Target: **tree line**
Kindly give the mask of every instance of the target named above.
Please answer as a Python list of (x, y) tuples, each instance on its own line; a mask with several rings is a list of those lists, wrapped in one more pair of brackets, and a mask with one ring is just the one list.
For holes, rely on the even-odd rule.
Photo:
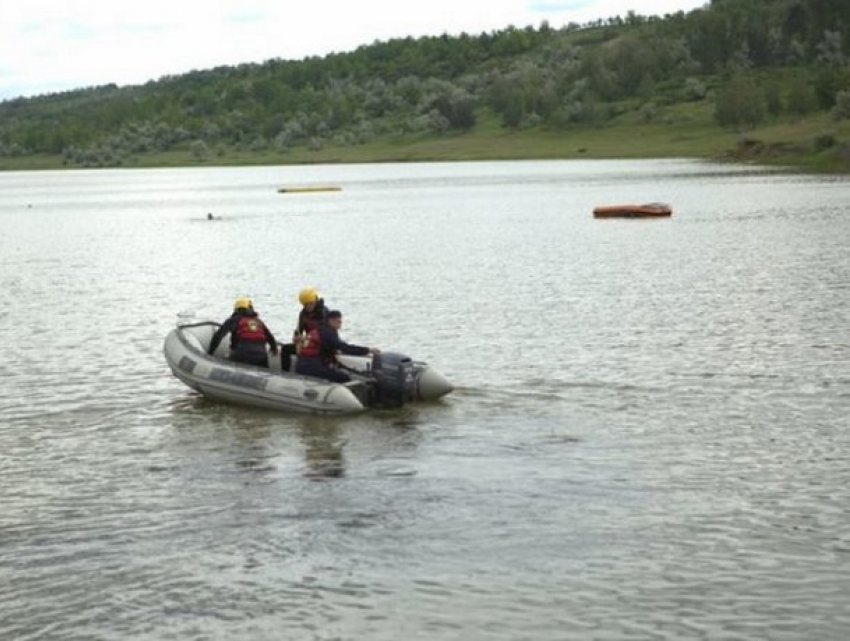
[(710, 100), (718, 124), (737, 128), (757, 125), (767, 118), (831, 110), (837, 118), (850, 117), (850, 3), (845, 0), (714, 0), (701, 9), (658, 17), (629, 15), (555, 29), (547, 23), (472, 35), (401, 38), (362, 46), (353, 51), (294, 61), (275, 59), (262, 63), (220, 67), (165, 77), (137, 86), (103, 86), (0, 102), (0, 156), (60, 153), (71, 166), (116, 166), (140, 154), (183, 148), (200, 158), (234, 149), (286, 152), (294, 146), (357, 145), (382, 136), (430, 136), (473, 129), (482, 117), (495, 117), (506, 128), (602, 126), (624, 112), (635, 111), (650, 122), (666, 104)]

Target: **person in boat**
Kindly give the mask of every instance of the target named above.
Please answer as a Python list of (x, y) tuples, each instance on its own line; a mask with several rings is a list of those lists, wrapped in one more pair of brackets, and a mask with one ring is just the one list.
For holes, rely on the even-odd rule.
[(298, 299), (302, 307), (299, 313), (296, 329), (294, 330), (292, 343), (284, 345), (282, 351), (282, 368), (288, 372), (290, 368), (291, 357), (297, 353), (308, 332), (316, 328), (326, 320), (328, 311), (323, 299), (319, 297), (318, 289), (312, 287), (304, 287), (299, 293)]
[(233, 314), (222, 323), (212, 338), (208, 351), (212, 356), (225, 336), (230, 333), (230, 360), (268, 368), (268, 356), (266, 350), (266, 343), (270, 346), (272, 355), (277, 355), (278, 351), (277, 343), (272, 333), (254, 310), (252, 299), (243, 296), (235, 301)]
[(295, 340), (299, 336), (308, 332), (327, 320), (328, 311), (323, 299), (319, 297), (318, 290), (312, 287), (303, 288), (299, 293), (299, 301), (303, 308), (299, 311), (298, 323), (294, 335)]
[(379, 349), (345, 343), (338, 335), (342, 325), (342, 313), (336, 310), (327, 312), (326, 320), (307, 332), (307, 338), (301, 344), (296, 370), (300, 374), (322, 378), (333, 382), (342, 383), (350, 381), (351, 377), (345, 372), (340, 369), (336, 357), (337, 353), (352, 355), (358, 355), (381, 354)]

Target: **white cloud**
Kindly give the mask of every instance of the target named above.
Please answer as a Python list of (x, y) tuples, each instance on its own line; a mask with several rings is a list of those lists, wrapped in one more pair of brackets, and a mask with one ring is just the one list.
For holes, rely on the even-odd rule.
[(304, 4), (274, 0), (208, 0), (201, 4), (169, 0), (26, 0), (6, 9), (0, 25), (0, 99), (102, 84), (138, 84), (167, 75), (217, 66), (263, 61), (272, 58), (298, 59), (311, 55), (350, 50), (373, 41), (408, 36), (472, 33), (539, 23), (545, 19), (554, 26), (623, 14), (630, 10), (645, 14), (689, 10), (703, 3), (696, 0), (490, 0), (483, 12), (480, 3), (453, 0), (432, 0), (428, 3), (408, 3), (386, 0), (313, 0)]

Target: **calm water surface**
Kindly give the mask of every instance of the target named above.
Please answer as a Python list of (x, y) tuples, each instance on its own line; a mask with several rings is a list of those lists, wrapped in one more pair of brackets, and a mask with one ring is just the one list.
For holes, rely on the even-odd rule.
[[(850, 620), (850, 181), (679, 161), (629, 162), (549, 162), (0, 173), (0, 340), (5, 356), (0, 362), (0, 639), (846, 639)], [(170, 376), (161, 353), (162, 340), (179, 313), (223, 320), (234, 297), (247, 294), (282, 340), (295, 325), (297, 290), (312, 283), (346, 315), (345, 338), (426, 359), (459, 386), (445, 402), (342, 419), (277, 414), (207, 402)], [(593, 220), (591, 210), (597, 203), (670, 201), (675, 215), (669, 220)], [(338, 185), (341, 192), (281, 195), (278, 186)]]

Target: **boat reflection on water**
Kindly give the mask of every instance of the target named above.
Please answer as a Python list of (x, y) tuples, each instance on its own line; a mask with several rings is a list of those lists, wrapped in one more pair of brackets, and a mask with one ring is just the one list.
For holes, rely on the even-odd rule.
[[(372, 466), (379, 475), (409, 474), (407, 462), (422, 439), (421, 427), (433, 419), (434, 407), (407, 407), (396, 410), (378, 410), (365, 415), (333, 416), (294, 414), (282, 416), (277, 412), (240, 407), (216, 401), (200, 395), (175, 396), (168, 407), (176, 443), (170, 453), (181, 460), (174, 465), (194, 467), (194, 473), (206, 475), (223, 465), (239, 473), (265, 475), (281, 479), (297, 476), (313, 480), (341, 478), (346, 476), (351, 464)], [(209, 458), (213, 452), (218, 452), (219, 457)]]
[(388, 411), (363, 417), (350, 418), (309, 416), (299, 421), (298, 429), (303, 451), (304, 461), (303, 476), (313, 480), (341, 478), (348, 474), (352, 465), (358, 468), (367, 466), (380, 476), (410, 475), (409, 468), (406, 464), (422, 439), (421, 422), (418, 409), (406, 408), (399, 411)]
[(304, 445), (305, 467), (304, 476), (316, 480), (344, 477), (346, 465), (343, 451), (346, 441), (338, 427), (329, 421), (323, 421), (319, 424), (310, 425), (311, 421), (304, 421), (300, 426), (301, 438)]

